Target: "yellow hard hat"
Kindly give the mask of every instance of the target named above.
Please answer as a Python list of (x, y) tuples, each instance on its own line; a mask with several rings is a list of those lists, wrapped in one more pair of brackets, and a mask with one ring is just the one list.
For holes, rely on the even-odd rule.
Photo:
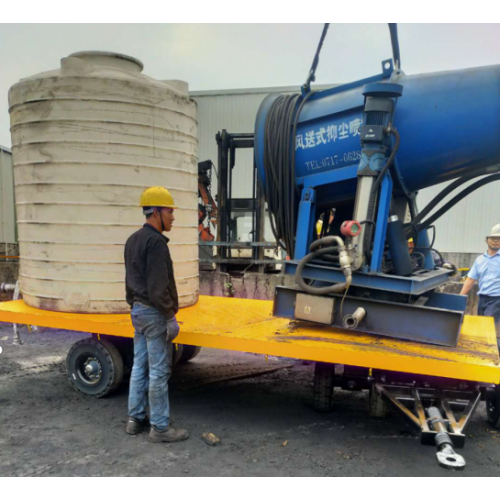
[(161, 186), (155, 186), (146, 189), (142, 194), (140, 200), (140, 207), (156, 207), (179, 208), (174, 205), (174, 201), (172, 196), (167, 189)]

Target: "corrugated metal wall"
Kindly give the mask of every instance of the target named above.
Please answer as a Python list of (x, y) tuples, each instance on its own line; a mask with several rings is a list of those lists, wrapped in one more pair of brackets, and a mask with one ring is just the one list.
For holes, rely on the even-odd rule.
[[(442, 252), (479, 254), (485, 251), (484, 237), (493, 225), (500, 222), (500, 185), (496, 181), (481, 188), (459, 203), (436, 223), (436, 236), (435, 247)], [(215, 165), (217, 161), (217, 148), (214, 134), (223, 129), (233, 132), (253, 132), (254, 122), (260, 103), (271, 92), (293, 91), (290, 87), (280, 89), (252, 89), (245, 91), (234, 91), (192, 92), (192, 97), (199, 103), (199, 160), (211, 159)], [(238, 162), (234, 170), (233, 197), (251, 197), (252, 169), (252, 153), (248, 151), (239, 151), (237, 157)], [(438, 193), (447, 185), (442, 184), (419, 192), (418, 205), (421, 209)]]
[[(217, 144), (215, 139), (216, 133), (225, 129), (231, 133), (253, 133), (256, 114), (262, 101), (268, 93), (229, 94), (225, 95), (205, 95), (195, 92), (190, 94), (198, 104), (199, 128), (199, 161), (212, 160), (217, 169)], [(237, 150), (236, 163), (233, 172), (233, 198), (248, 198), (252, 196), (253, 169), (253, 150)], [(213, 183), (212, 192), (216, 193), (217, 181), (213, 175)]]
[[(500, 182), (496, 181), (480, 188), (460, 202), (438, 220), (436, 224), (436, 238), (435, 247), (442, 252), (477, 253), (484, 253), (486, 250), (485, 237), (489, 232), (492, 226), (500, 222)], [(421, 210), (427, 203), (448, 184), (444, 183), (421, 191), (418, 198), (418, 205)], [(464, 188), (478, 180), (478, 178), (457, 189), (457, 194)], [(445, 202), (452, 198), (448, 197)]]
[[(13, 244), (17, 243), (17, 235), (15, 218), (14, 188), (12, 166), (12, 155), (10, 151), (0, 145), (0, 243), (7, 244)], [(0, 249), (3, 253), (3, 248)]]

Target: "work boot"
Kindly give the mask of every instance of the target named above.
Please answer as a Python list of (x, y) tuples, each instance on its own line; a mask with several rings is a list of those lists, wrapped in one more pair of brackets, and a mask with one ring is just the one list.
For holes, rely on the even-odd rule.
[(140, 420), (133, 417), (129, 417), (126, 428), (126, 433), (132, 435), (136, 435), (142, 432), (151, 425), (147, 417), (144, 420)]
[(166, 430), (161, 431), (157, 429), (153, 426), (151, 426), (149, 437), (149, 441), (155, 443), (165, 442), (170, 443), (182, 441), (188, 439), (189, 435), (188, 431), (184, 429), (175, 429), (170, 426), (165, 429)]

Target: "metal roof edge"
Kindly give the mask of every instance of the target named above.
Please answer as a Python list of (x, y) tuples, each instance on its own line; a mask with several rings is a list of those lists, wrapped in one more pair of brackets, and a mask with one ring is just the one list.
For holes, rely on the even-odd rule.
[(0, 150), (12, 154), (12, 153), (11, 149), (8, 148), (1, 145), (0, 146)]

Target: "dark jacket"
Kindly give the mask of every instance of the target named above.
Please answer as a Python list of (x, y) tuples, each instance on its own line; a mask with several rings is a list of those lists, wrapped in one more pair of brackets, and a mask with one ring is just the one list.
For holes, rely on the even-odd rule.
[(147, 305), (155, 307), (167, 319), (172, 319), (178, 311), (178, 296), (175, 282), (173, 266), (168, 246), (169, 239), (164, 236), (149, 224), (145, 224), (142, 228), (129, 237), (125, 246), (126, 290), (126, 299), (131, 308), (135, 300)]

